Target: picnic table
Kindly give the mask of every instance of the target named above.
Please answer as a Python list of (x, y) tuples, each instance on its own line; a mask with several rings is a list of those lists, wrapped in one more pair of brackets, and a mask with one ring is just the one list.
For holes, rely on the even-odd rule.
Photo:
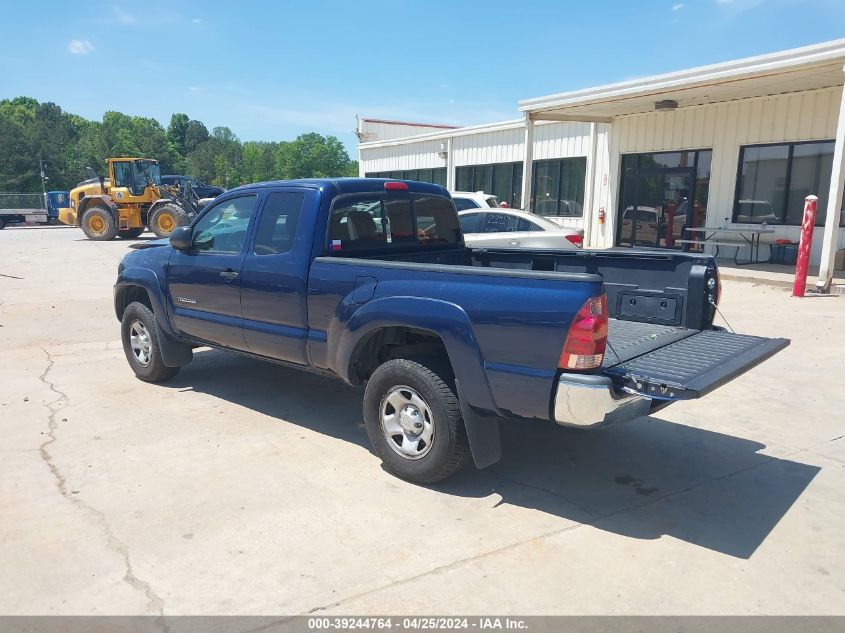
[[(675, 240), (675, 244), (684, 244), (684, 250), (689, 250), (688, 245), (694, 244), (705, 245), (711, 245), (716, 247), (716, 256), (718, 257), (719, 247), (727, 247), (736, 248), (734, 260), (736, 265), (745, 265), (753, 263), (764, 263), (770, 261), (771, 257), (763, 262), (759, 258), (760, 236), (764, 234), (774, 233), (774, 229), (766, 225), (760, 225), (737, 227), (688, 227), (684, 229), (689, 233), (700, 233), (704, 235), (697, 239), (689, 239)], [(739, 250), (747, 246), (750, 250), (750, 256), (748, 261), (739, 262)], [(731, 235), (736, 235), (740, 239), (730, 239)]]

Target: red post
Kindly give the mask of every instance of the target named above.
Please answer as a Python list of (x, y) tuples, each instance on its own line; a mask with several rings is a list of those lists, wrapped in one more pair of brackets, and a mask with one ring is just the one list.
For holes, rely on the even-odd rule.
[(803, 220), (801, 230), (800, 242), (797, 259), (795, 278), (792, 295), (795, 297), (805, 297), (806, 284), (808, 273), (808, 267), (811, 249), (817, 209), (817, 196), (810, 195), (805, 198), (805, 204)]

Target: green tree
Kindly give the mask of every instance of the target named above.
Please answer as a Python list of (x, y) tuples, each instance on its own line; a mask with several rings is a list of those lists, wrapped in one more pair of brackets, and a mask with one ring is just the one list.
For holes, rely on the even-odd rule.
[(90, 121), (76, 115), (70, 115), (71, 123), (75, 129), (76, 137), (76, 142), (69, 147), (66, 154), (68, 179), (65, 186), (72, 189), (78, 182), (87, 179), (86, 168), (90, 167), (99, 173), (104, 174), (105, 170), (105, 157), (101, 140), (101, 123), (94, 121)]
[(244, 182), (249, 183), (268, 181), (277, 179), (276, 170), (276, 161), (275, 159), (279, 144), (272, 142), (262, 142), (250, 141), (243, 144), (243, 169), (242, 173)]
[(31, 180), (32, 162), (28, 155), (29, 149), (26, 137), (26, 128), (12, 113), (5, 111), (0, 102), (0, 192), (19, 192), (36, 191), (40, 189), (33, 189)]
[(185, 135), (185, 154), (186, 156), (195, 151), (200, 145), (208, 140), (209, 134), (207, 129), (204, 124), (196, 120), (190, 120), (186, 128)]
[(181, 113), (176, 113), (171, 116), (170, 124), (167, 129), (167, 139), (171, 146), (171, 150), (182, 157), (187, 157), (186, 144), (186, 135), (190, 121), (188, 115)]
[(340, 141), (334, 136), (324, 137), (317, 133), (312, 132), (298, 136), (294, 141), (279, 145), (276, 161), (276, 171), (284, 178), (339, 177), (349, 174), (351, 162), (348, 154)]

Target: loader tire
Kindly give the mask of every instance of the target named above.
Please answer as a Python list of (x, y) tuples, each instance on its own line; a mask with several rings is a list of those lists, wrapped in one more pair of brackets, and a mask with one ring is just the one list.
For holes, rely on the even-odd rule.
[(97, 241), (108, 241), (114, 239), (118, 233), (118, 229), (114, 217), (107, 208), (100, 206), (93, 206), (85, 211), (82, 217), (81, 226), (84, 233), (90, 240)]
[(157, 208), (149, 218), (149, 228), (158, 238), (168, 238), (175, 228), (189, 224), (188, 214), (182, 208), (174, 204), (167, 203)]

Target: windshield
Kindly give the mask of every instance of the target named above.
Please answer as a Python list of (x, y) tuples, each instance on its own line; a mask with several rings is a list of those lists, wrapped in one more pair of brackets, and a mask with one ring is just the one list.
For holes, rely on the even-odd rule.
[(139, 160), (133, 163), (134, 180), (136, 187), (146, 186), (150, 180), (155, 185), (161, 185), (161, 177), (159, 164), (155, 161)]

